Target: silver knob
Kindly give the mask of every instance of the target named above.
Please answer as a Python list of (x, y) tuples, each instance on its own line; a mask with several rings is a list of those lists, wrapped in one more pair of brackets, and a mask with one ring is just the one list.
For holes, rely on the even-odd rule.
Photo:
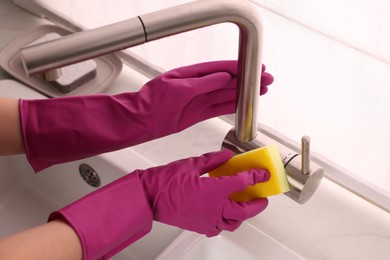
[(311, 161), (310, 154), (310, 137), (308, 136), (303, 136), (301, 139), (301, 170), (302, 174), (307, 175), (310, 173), (310, 159)]

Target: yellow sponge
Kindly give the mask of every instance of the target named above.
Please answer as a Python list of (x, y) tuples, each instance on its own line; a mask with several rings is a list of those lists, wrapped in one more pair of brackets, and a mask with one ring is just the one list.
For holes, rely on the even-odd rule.
[(271, 145), (263, 147), (237, 155), (232, 158), (224, 164), (209, 173), (209, 176), (213, 177), (233, 175), (239, 172), (257, 168), (266, 169), (270, 174), (270, 179), (266, 182), (257, 184), (253, 186), (249, 186), (243, 191), (233, 193), (231, 196), (232, 199), (239, 202), (253, 200), (251, 199), (262, 198), (286, 192), (290, 190), (283, 164), (276, 145)]

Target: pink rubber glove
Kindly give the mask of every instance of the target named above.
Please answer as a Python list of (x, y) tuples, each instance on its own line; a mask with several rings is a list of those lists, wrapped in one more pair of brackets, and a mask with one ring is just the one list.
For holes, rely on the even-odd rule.
[(243, 221), (258, 214), (265, 209), (268, 203), (267, 199), (261, 199), (239, 203), (231, 200), (229, 196), (234, 192), (242, 190), (247, 186), (268, 180), (269, 176), (267, 171), (258, 169), (242, 172), (235, 175), (215, 178), (200, 177), (205, 173), (219, 166), (232, 157), (232, 151), (225, 150), (220, 152), (209, 153), (202, 156), (180, 160), (166, 165), (143, 170), (137, 170), (130, 174), (117, 180), (58, 211), (51, 214), (49, 220), (63, 218), (71, 225), (78, 235), (83, 249), (83, 259), (109, 258), (143, 236), (151, 229), (152, 217), (157, 221), (210, 236), (215, 236), (223, 230), (233, 231), (238, 228)]
[[(167, 72), (145, 84), (139, 92), (133, 93), (125, 93), (112, 96), (100, 94), (96, 95), (37, 100), (20, 100), (20, 112), (25, 151), (28, 159), (33, 168), (37, 172), (55, 164), (71, 161), (96, 155), (102, 153), (120, 149), (178, 132), (206, 119), (235, 112), (236, 94), (236, 79), (237, 61), (218, 61), (204, 63), (180, 68)], [(267, 92), (267, 85), (272, 83), (273, 79), (270, 74), (263, 72), (261, 93)]]
[(243, 221), (256, 215), (265, 209), (268, 203), (268, 199), (259, 199), (248, 202), (235, 202), (229, 198), (232, 193), (243, 190), (249, 185), (254, 185), (259, 182), (263, 182), (269, 180), (269, 174), (266, 170), (256, 169), (238, 173), (235, 175), (216, 178), (202, 177), (202, 175), (216, 168), (231, 158), (234, 154), (229, 150), (219, 152), (206, 154), (200, 157), (190, 158), (174, 162), (165, 166), (158, 167), (143, 171), (138, 171), (142, 183), (153, 212), (153, 218), (157, 221), (210, 236), (218, 235), (223, 230), (234, 231), (240, 226)]

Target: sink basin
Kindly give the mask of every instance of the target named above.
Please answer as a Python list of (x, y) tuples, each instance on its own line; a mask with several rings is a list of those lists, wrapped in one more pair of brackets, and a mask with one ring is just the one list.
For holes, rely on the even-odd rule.
[(226, 260), (257, 260), (261, 259), (268, 260), (278, 260), (282, 259), (297, 260), (305, 259), (289, 249), (249, 223), (244, 222), (239, 229), (234, 232), (221, 232), (218, 236), (210, 238), (192, 232), (184, 231), (173, 241), (171, 245), (164, 250), (155, 260), (217, 260), (221, 259)]

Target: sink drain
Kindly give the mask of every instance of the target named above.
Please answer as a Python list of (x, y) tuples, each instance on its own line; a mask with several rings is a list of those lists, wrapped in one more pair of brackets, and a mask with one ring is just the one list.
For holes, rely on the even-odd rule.
[(93, 187), (98, 187), (102, 184), (101, 183), (99, 176), (93, 168), (86, 164), (81, 164), (79, 167), (79, 172), (84, 181), (88, 184)]

